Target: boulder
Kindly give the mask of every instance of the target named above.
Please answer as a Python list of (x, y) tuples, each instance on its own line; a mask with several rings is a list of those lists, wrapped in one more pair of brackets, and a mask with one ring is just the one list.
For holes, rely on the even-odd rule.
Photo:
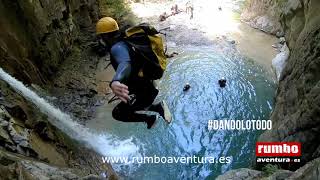
[(290, 51), (286, 44), (284, 45), (283, 45), (281, 49), (279, 54), (277, 54), (275, 58), (272, 61), (272, 66), (274, 69), (276, 73), (276, 76), (279, 82), (281, 74), (286, 64), (287, 59), (289, 58), (290, 52)]
[(293, 175), (289, 177), (289, 179), (306, 180), (316, 179), (320, 179), (320, 158), (318, 158), (308, 163), (304, 166), (298, 169)]
[(0, 179), (17, 179), (40, 180), (74, 180), (83, 179), (90, 180), (88, 179), (96, 180), (100, 180), (99, 176), (91, 175), (87, 175), (77, 174), (78, 170), (70, 168), (65, 168), (57, 167), (33, 160), (29, 158), (20, 157), (14, 154), (5, 152), (0, 149)]
[(286, 41), (285, 38), (286, 37), (280, 37), (279, 39), (279, 43), (283, 45)]
[(215, 179), (218, 180), (256, 180), (261, 179), (262, 175), (262, 172), (255, 170), (245, 168), (241, 168), (239, 169), (231, 170), (222, 175), (219, 176)]
[(245, 168), (238, 169), (227, 171), (225, 174), (218, 176), (217, 180), (234, 180), (243, 179), (243, 180), (247, 179), (251, 180), (255, 179), (274, 180), (307, 180), (320, 179), (320, 158), (318, 158), (308, 163), (297, 170), (293, 172), (292, 171), (284, 170), (280, 169), (276, 171), (269, 175), (261, 171), (253, 170)]
[(0, 141), (13, 144), (13, 143), (9, 135), (7, 130), (0, 126)]
[(290, 177), (293, 173), (292, 171), (284, 170), (279, 170), (277, 171), (267, 178), (265, 179), (268, 180), (285, 180), (289, 178), (287, 177)]

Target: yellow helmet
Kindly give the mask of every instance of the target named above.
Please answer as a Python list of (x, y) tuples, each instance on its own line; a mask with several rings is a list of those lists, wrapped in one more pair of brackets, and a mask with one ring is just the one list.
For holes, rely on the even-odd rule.
[(105, 17), (103, 18), (102, 18), (97, 22), (96, 27), (96, 33), (97, 35), (100, 34), (113, 32), (119, 30), (118, 24), (117, 23), (113, 18), (109, 17)]

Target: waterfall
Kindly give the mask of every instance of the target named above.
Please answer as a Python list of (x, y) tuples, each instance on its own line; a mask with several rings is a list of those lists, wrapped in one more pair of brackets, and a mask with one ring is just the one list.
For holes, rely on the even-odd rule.
[(72, 138), (76, 140), (100, 154), (104, 156), (130, 156), (137, 155), (139, 148), (133, 143), (131, 138), (126, 140), (120, 140), (113, 136), (109, 134), (99, 134), (92, 132), (87, 128), (78, 123), (70, 117), (71, 116), (63, 112), (59, 109), (55, 107), (28, 88), (21, 82), (12, 77), (1, 68), (0, 69), (0, 78), (8, 83), (16, 92), (20, 94), (28, 100), (32, 102), (40, 111), (49, 116), (48, 120), (54, 125)]

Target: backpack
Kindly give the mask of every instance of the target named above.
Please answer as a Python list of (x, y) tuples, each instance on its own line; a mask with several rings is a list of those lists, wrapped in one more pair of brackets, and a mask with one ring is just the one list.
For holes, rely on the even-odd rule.
[(143, 23), (136, 26), (126, 29), (123, 35), (123, 39), (131, 48), (136, 55), (134, 59), (136, 64), (138, 64), (136, 67), (138, 68), (137, 71), (139, 77), (143, 77), (152, 80), (156, 80), (161, 78), (166, 68), (167, 64), (167, 60), (164, 49), (162, 37), (160, 36), (160, 32), (158, 31), (152, 26), (146, 23)]

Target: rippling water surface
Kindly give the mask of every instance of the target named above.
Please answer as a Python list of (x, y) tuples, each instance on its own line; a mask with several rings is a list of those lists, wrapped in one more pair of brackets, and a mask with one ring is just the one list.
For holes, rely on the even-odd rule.
[[(173, 115), (173, 121), (169, 126), (159, 119), (157, 125), (151, 130), (147, 130), (144, 123), (123, 123), (111, 119), (110, 106), (100, 107), (96, 120), (87, 125), (101, 131), (106, 131), (120, 138), (126, 139), (132, 137), (134, 141), (140, 148), (140, 153), (144, 156), (187, 156), (212, 157), (231, 156), (233, 161), (229, 164), (151, 164), (114, 166), (122, 176), (126, 176), (130, 179), (179, 179), (206, 178), (211, 179), (230, 169), (250, 166), (253, 157), (255, 141), (261, 132), (255, 131), (208, 131), (207, 122), (211, 119), (237, 119), (241, 120), (254, 119), (269, 119), (273, 104), (275, 85), (268, 68), (260, 66), (253, 61), (242, 58), (235, 53), (206, 47), (184, 47), (182, 52), (171, 60), (163, 79), (160, 83), (161, 97), (166, 100)], [(221, 77), (226, 77), (228, 86), (220, 88), (217, 82)], [(182, 91), (186, 82), (192, 86), (188, 92)]]

